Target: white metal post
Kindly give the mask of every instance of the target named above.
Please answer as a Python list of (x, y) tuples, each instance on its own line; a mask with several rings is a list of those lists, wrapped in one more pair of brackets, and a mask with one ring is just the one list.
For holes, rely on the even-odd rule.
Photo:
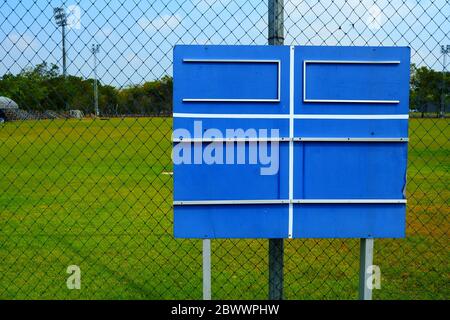
[(362, 238), (360, 241), (360, 264), (359, 287), (359, 300), (372, 300), (372, 289), (367, 282), (371, 279), (372, 274), (368, 273), (369, 267), (373, 265), (373, 257), (374, 239)]
[(442, 79), (441, 98), (441, 104), (440, 117), (443, 118), (445, 117), (445, 111), (446, 113), (445, 106), (445, 83), (446, 63), (446, 58), (447, 54), (450, 54), (450, 45), (445, 45), (447, 46), (442, 45), (441, 48), (441, 52), (443, 56), (443, 64)]
[(203, 251), (202, 249), (203, 257), (203, 300), (211, 300), (211, 240), (209, 239), (204, 239), (203, 242)]

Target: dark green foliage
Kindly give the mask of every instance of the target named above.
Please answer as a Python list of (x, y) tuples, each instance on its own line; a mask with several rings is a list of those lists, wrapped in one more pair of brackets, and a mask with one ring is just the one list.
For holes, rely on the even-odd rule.
[(450, 79), (449, 72), (440, 72), (424, 67), (417, 68), (413, 63), (411, 67), (410, 94), (410, 109), (424, 113), (425, 112), (437, 112), (441, 110), (442, 106), (442, 97), (444, 97), (444, 105), (448, 107), (450, 103)]

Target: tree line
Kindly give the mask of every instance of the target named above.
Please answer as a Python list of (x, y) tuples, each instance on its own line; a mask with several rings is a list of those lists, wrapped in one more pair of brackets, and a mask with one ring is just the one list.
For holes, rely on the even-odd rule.
[[(94, 114), (93, 80), (70, 75), (63, 77), (57, 65), (53, 64), (49, 65), (44, 62), (32, 68), (27, 68), (15, 75), (9, 73), (4, 75), (0, 79), (0, 96), (5, 96), (16, 101), (21, 109), (29, 111), (42, 111), (50, 110), (57, 111), (80, 110), (87, 114)], [(113, 86), (99, 83), (98, 87), (99, 97), (99, 107), (101, 115), (171, 115), (172, 109), (173, 78), (169, 76), (165, 76), (160, 79), (122, 88), (117, 88)], [(419, 112), (437, 112), (441, 110), (443, 91), (444, 93), (444, 105), (448, 106), (450, 102), (450, 78), (447, 71), (443, 80), (443, 73), (423, 66), (418, 67), (412, 63), (411, 68), (410, 93), (410, 109)]]
[[(16, 75), (6, 74), (0, 78), (0, 96), (5, 96), (15, 101), (22, 110), (43, 112), (49, 110), (57, 111), (80, 110), (87, 114), (94, 114), (94, 95), (93, 91), (94, 79), (84, 79), (80, 77), (69, 75), (65, 77), (61, 74), (58, 66), (53, 64), (49, 65), (45, 62), (32, 68), (26, 68)], [(173, 82), (171, 77), (165, 76), (160, 79), (118, 89), (114, 86), (98, 83), (99, 110), (102, 115), (125, 115), (129, 114), (150, 115), (169, 115), (172, 111), (172, 94)]]

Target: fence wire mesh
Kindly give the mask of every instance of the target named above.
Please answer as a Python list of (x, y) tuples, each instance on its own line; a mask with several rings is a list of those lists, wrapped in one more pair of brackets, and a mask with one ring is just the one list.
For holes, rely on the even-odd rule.
[[(267, 44), (267, 2), (254, 0), (131, 1), (5, 1), (0, 2), (0, 217), (0, 298), (24, 299), (43, 298), (72, 299), (82, 298), (155, 299), (200, 299), (202, 295), (201, 240), (177, 240), (173, 237), (171, 140), (172, 80), (172, 49), (175, 44)], [(374, 260), (382, 272), (381, 290), (374, 290), (374, 299), (446, 299), (450, 297), (449, 274), (449, 129), (450, 81), (445, 60), (450, 53), (450, 3), (446, 0), (362, 1), (358, 0), (324, 1), (284, 0), (285, 45), (333, 45), (410, 46), (412, 55), (408, 179), (407, 238), (376, 240)], [(285, 240), (285, 294), (288, 299), (352, 299), (358, 296), (359, 240), (308, 240)], [(268, 240), (212, 240), (212, 289), (214, 299), (266, 299), (268, 292)], [(81, 290), (69, 290), (66, 284), (70, 264), (81, 268)], [(94, 78), (98, 78), (98, 118), (95, 109)], [(66, 69), (63, 67), (62, 39), (64, 28)], [(56, 7), (63, 7), (55, 21)], [(100, 44), (99, 51), (93, 50), (92, 44)]]

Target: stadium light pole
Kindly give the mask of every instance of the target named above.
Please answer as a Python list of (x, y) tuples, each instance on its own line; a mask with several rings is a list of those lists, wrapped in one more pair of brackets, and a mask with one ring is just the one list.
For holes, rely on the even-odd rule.
[(441, 98), (441, 108), (440, 117), (443, 118), (445, 117), (445, 83), (446, 63), (446, 57), (450, 52), (450, 45), (441, 45), (441, 53), (443, 56), (443, 64), (442, 79)]
[(67, 25), (67, 16), (64, 8), (62, 7), (58, 7), (54, 8), (54, 18), (57, 25), (57, 26), (62, 28), (62, 50), (63, 74), (64, 78), (65, 78), (67, 74), (66, 65), (66, 56), (65, 35), (66, 31), (65, 28)]
[(98, 96), (98, 89), (97, 70), (97, 53), (99, 53), (100, 45), (98, 44), (92, 44), (92, 46), (91, 50), (93, 55), (94, 61), (94, 103), (95, 113), (98, 118), (99, 115)]

